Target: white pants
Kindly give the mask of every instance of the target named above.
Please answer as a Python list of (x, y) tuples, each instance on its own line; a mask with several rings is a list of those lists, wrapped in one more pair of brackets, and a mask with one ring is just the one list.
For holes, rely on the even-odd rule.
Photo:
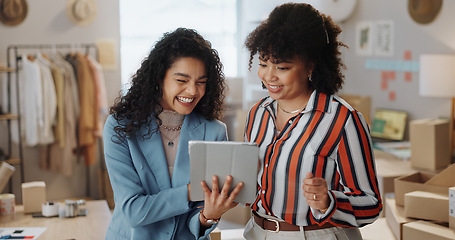
[(362, 238), (359, 228), (345, 228), (335, 227), (322, 229), (318, 230), (304, 231), (302, 226), (300, 231), (281, 231), (277, 233), (270, 232), (261, 228), (260, 226), (256, 224), (252, 217), (245, 227), (243, 235), (245, 239), (250, 240), (284, 240), (282, 239), (291, 240), (361, 240)]

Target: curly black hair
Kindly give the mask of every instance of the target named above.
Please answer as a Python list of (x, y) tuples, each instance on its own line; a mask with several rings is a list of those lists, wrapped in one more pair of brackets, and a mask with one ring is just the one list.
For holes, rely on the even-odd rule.
[(245, 44), (250, 53), (249, 68), (251, 69), (252, 62), (255, 55), (259, 53), (261, 57), (270, 57), (274, 59), (281, 60), (291, 59), (295, 57), (299, 57), (309, 66), (313, 66), (311, 87), (325, 94), (333, 94), (342, 88), (344, 77), (341, 70), (345, 68), (340, 55), (339, 46), (348, 47), (337, 39), (342, 30), (334, 23), (330, 17), (319, 12), (310, 5), (302, 3), (287, 3), (277, 7), (270, 13), (269, 17), (265, 20), (253, 31), (247, 36)]
[[(204, 64), (206, 68), (208, 78), (205, 93), (193, 111), (198, 113), (209, 120), (220, 119), (222, 114), (225, 88), (226, 88), (225, 77), (222, 71), (223, 66), (221, 62), (217, 51), (213, 49), (210, 42), (206, 40), (194, 29), (179, 28), (174, 31), (165, 33), (162, 38), (158, 41), (148, 55), (142, 62), (140, 67), (132, 77), (131, 86), (124, 96), (120, 95), (115, 101), (114, 105), (109, 110), (117, 121), (119, 125), (114, 129), (119, 139), (123, 139), (131, 136), (144, 125), (149, 128), (151, 120), (151, 114), (161, 123), (161, 121), (158, 116), (163, 110), (160, 101), (163, 96), (163, 91), (161, 87), (167, 71), (175, 61), (183, 57), (192, 57), (201, 60)], [(142, 137), (146, 138), (158, 129), (149, 129), (147, 133)]]

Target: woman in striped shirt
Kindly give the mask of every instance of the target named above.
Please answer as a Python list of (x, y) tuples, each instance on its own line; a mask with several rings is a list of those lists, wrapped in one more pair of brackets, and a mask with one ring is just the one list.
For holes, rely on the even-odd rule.
[(290, 3), (276, 7), (271, 13), (247, 38), (246, 45), (250, 53), (250, 69), (254, 57), (258, 54), (259, 62), (258, 74), (264, 88), (268, 90), (269, 96), (261, 100), (251, 108), (247, 119), (245, 134), (246, 141), (257, 143), (260, 148), (260, 171), (257, 178), (258, 184), (257, 198), (251, 205), (253, 216), (245, 228), (244, 237), (250, 239), (363, 239), (358, 228), (371, 223), (377, 219), (382, 209), (377, 180), (371, 139), (368, 126), (363, 115), (338, 96), (334, 95), (342, 86), (344, 76), (340, 69), (345, 67), (341, 61), (339, 46), (346, 46), (337, 39), (341, 29), (327, 16), (318, 12), (311, 5)]

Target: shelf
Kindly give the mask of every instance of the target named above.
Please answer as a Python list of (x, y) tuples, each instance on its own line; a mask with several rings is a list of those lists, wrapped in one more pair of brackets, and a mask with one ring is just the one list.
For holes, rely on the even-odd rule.
[(13, 120), (18, 119), (18, 115), (12, 114), (1, 114), (0, 116), (0, 120)]
[[(19, 165), (21, 162), (21, 160), (17, 158), (18, 159), (12, 158), (14, 159), (10, 159), (4, 160), (5, 162), (11, 165)], [(0, 162), (4, 162), (2, 161), (0, 161)]]
[(9, 68), (11, 67), (2, 66), (0, 63), (0, 72), (5, 73), (10, 72), (14, 72), (17, 70), (14, 68)]

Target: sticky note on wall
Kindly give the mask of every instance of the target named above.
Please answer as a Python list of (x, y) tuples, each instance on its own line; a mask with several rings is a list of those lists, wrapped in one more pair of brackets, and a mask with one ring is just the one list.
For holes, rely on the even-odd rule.
[(99, 62), (103, 69), (104, 70), (115, 70), (116, 68), (116, 45), (115, 40), (100, 40), (102, 41), (97, 41), (96, 45), (97, 45), (99, 52)]

